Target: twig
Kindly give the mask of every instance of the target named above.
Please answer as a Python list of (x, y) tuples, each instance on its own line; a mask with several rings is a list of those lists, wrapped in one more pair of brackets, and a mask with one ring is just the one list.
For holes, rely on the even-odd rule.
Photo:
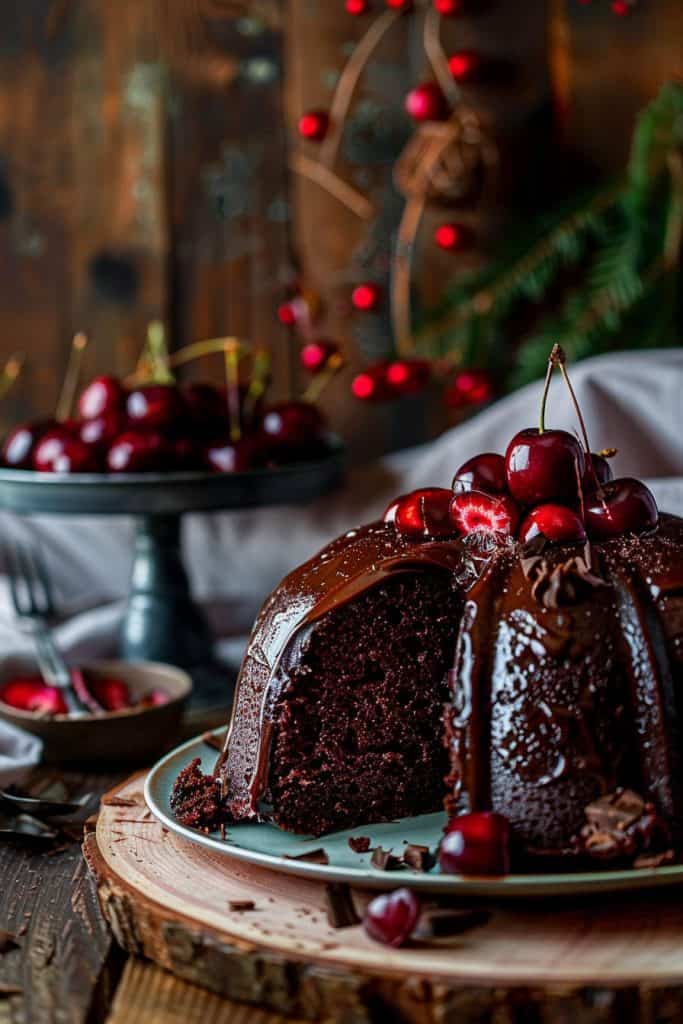
[(290, 159), (290, 169), (296, 173), (316, 183), (362, 220), (370, 220), (374, 213), (373, 205), (364, 195), (340, 178), (326, 166), (300, 153), (293, 153)]

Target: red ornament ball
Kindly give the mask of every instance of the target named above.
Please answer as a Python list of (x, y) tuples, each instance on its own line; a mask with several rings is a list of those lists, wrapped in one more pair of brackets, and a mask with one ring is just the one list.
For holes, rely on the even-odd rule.
[(389, 8), (406, 12), (412, 10), (413, 4), (413, 0), (385, 0), (385, 5)]
[(391, 397), (391, 392), (387, 384), (386, 377), (387, 362), (380, 362), (371, 365), (355, 376), (351, 385), (352, 394), (361, 401), (382, 401)]
[(351, 297), (352, 304), (357, 310), (365, 312), (372, 311), (378, 306), (381, 296), (381, 290), (377, 284), (370, 282), (365, 282), (357, 285), (353, 290)]
[(299, 134), (304, 138), (310, 141), (318, 142), (323, 140), (326, 136), (328, 132), (330, 124), (329, 116), (327, 112), (322, 110), (312, 110), (303, 114), (300, 119), (298, 125)]
[(445, 16), (452, 16), (460, 13), (462, 5), (461, 0), (433, 0), (433, 6), (440, 15)]
[(630, 12), (631, 4), (625, 0), (613, 0), (611, 7), (613, 13), (620, 17), (627, 16)]
[(411, 394), (421, 391), (427, 384), (431, 375), (431, 367), (429, 361), (417, 359), (402, 359), (390, 363), (386, 369), (385, 379), (392, 390), (398, 395)]
[(434, 239), (437, 246), (446, 251), (457, 251), (467, 247), (471, 243), (472, 232), (467, 226), (457, 223), (450, 222), (441, 224), (435, 229), (434, 235)]
[(432, 82), (426, 82), (418, 85), (407, 94), (405, 101), (405, 109), (412, 119), (419, 122), (442, 120), (447, 112), (447, 105), (444, 97), (438, 85)]
[(288, 301), (280, 304), (277, 311), (278, 320), (285, 326), (293, 326), (296, 324), (297, 320), (296, 312), (292, 303)]
[(488, 372), (483, 370), (464, 370), (457, 373), (452, 383), (446, 392), (444, 399), (446, 404), (449, 408), (456, 409), (484, 404), (492, 399), (494, 395), (494, 388), (492, 380)]
[(368, 0), (346, 0), (345, 6), (347, 13), (353, 16), (359, 16), (367, 13), (369, 7)]
[(300, 355), (301, 364), (304, 370), (311, 374), (316, 374), (323, 370), (331, 356), (336, 354), (340, 351), (338, 345), (330, 341), (319, 339), (306, 344), (301, 350)]
[(459, 51), (451, 56), (448, 60), (448, 64), (451, 74), (456, 81), (461, 82), (468, 81), (475, 77), (481, 65), (481, 60), (478, 54), (472, 51)]

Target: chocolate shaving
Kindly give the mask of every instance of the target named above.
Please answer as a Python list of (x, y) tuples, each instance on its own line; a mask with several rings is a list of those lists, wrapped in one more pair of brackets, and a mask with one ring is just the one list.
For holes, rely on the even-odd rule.
[(314, 850), (294, 855), (284, 855), (284, 859), (286, 859), (318, 864), (325, 865), (329, 864), (329, 859), (326, 851), (322, 848), (317, 848)]
[(431, 910), (425, 910), (421, 915), (417, 926), (413, 934), (414, 938), (422, 940), (454, 936), (487, 923), (491, 916), (490, 912), (480, 909), (451, 910), (444, 908), (438, 908)]
[(340, 883), (326, 884), (325, 891), (326, 910), (328, 923), (332, 928), (337, 929), (355, 926), (360, 923), (360, 918), (355, 908), (350, 887), (346, 884)]
[(223, 748), (223, 738), (215, 735), (214, 733), (207, 731), (201, 735), (201, 741), (206, 745), (220, 752)]
[(408, 844), (403, 853), (402, 859), (405, 864), (415, 870), (422, 872), (428, 872), (436, 864), (436, 858), (427, 845)]
[(390, 850), (384, 850), (380, 845), (373, 850), (370, 863), (372, 867), (382, 871), (387, 871), (398, 870), (403, 866), (398, 857), (394, 856)]
[(673, 849), (668, 849), (662, 852), (654, 854), (647, 854), (639, 856), (634, 860), (633, 867), (645, 869), (654, 868), (675, 863), (675, 853)]
[(16, 940), (16, 936), (12, 933), (6, 931), (0, 930), (0, 955), (6, 954), (12, 950), (18, 948), (20, 944)]
[(238, 899), (234, 900), (229, 900), (228, 905), (230, 911), (242, 912), (254, 910), (255, 908), (255, 904), (253, 900), (245, 899)]
[(125, 797), (113, 795), (108, 797), (103, 797), (100, 803), (104, 806), (127, 808), (138, 806), (141, 801), (134, 797)]
[(364, 853), (369, 851), (371, 842), (370, 838), (366, 836), (360, 836), (358, 837), (349, 837), (348, 841), (348, 845), (353, 852), (360, 853)]
[(645, 810), (645, 802), (635, 791), (624, 789), (604, 796), (588, 805), (585, 810), (588, 823), (597, 829), (607, 831), (624, 831), (641, 818)]
[(620, 789), (604, 796), (588, 805), (585, 812), (587, 821), (578, 838), (579, 847), (591, 856), (603, 859), (617, 859), (634, 858), (643, 866), (658, 866), (649, 859), (660, 856), (658, 848), (667, 852), (670, 842), (669, 830), (665, 822), (659, 817), (653, 804), (647, 802), (632, 790)]
[(532, 596), (547, 609), (555, 610), (563, 606), (573, 604), (583, 599), (589, 590), (608, 585), (605, 581), (593, 571), (593, 554), (590, 544), (586, 544), (582, 555), (576, 555), (564, 561), (554, 565), (542, 555), (545, 548), (530, 549), (536, 539), (524, 547), (520, 561), (524, 575), (532, 583), (531, 590)]

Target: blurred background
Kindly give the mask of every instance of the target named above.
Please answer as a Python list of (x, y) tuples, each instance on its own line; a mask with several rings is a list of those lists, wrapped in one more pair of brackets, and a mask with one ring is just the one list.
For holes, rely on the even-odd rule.
[[(234, 334), (271, 349), (275, 397), (302, 393), (309, 379), (300, 361), (301, 347), (324, 338), (340, 349), (346, 364), (321, 381), (321, 404), (358, 461), (426, 439), (543, 372), (551, 341), (561, 341), (572, 360), (614, 350), (681, 344), (680, 262), (683, 227), (683, 9), (675, 0), (383, 0), (26, 0), (4, 5), (0, 52), (0, 358), (25, 353), (23, 372), (1, 405), (4, 426), (54, 411), (74, 332), (91, 336), (83, 374), (132, 372), (151, 320), (163, 320), (174, 350), (199, 339)], [(221, 378), (221, 361), (206, 357), (185, 370), (189, 377)]]

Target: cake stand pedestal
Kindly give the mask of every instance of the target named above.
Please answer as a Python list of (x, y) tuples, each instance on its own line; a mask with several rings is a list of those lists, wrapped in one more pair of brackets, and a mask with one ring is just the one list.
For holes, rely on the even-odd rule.
[[(194, 670), (199, 689), (212, 688), (207, 663), (211, 662), (212, 643), (205, 617), (193, 601), (181, 550), (181, 520), (185, 514), (233, 510), (259, 506), (307, 502), (337, 486), (344, 476), (344, 448), (337, 439), (332, 439), (329, 454), (319, 460), (271, 469), (232, 474), (180, 473), (114, 475), (76, 474), (68, 476), (12, 470), (0, 470), (0, 508), (22, 515), (122, 515), (135, 517), (137, 525), (131, 586), (121, 634), (121, 655), (128, 660), (154, 660)], [(225, 673), (223, 669), (218, 685), (225, 703)]]
[[(399, 1020), (419, 1024), (541, 1021), (545, 1024), (648, 1024), (683, 1020), (683, 896), (680, 889), (577, 899), (507, 902), (489, 906), (488, 921), (451, 938), (396, 950), (373, 943), (358, 926), (334, 930), (326, 921), (324, 884), (224, 859), (164, 829), (146, 811), (142, 795), (143, 775), (137, 775), (105, 797), (97, 822), (85, 836), (84, 855), (96, 882), (101, 908), (119, 943), (131, 954), (147, 957), (178, 976), (230, 999), (251, 1003), (296, 1018), (360, 1021)], [(373, 894), (353, 893), (359, 908)], [(235, 901), (247, 900), (254, 906), (241, 909)]]

